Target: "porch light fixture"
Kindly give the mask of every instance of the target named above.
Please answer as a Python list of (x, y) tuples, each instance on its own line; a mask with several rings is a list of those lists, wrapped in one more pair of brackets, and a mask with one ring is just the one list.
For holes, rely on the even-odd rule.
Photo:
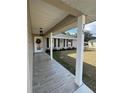
[(43, 36), (43, 28), (40, 28), (40, 36)]

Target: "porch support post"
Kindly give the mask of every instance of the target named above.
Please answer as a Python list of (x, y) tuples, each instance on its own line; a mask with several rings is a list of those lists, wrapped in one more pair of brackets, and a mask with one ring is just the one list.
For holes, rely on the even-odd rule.
[(83, 76), (83, 58), (84, 44), (84, 33), (85, 19), (85, 15), (82, 15), (78, 17), (78, 26), (77, 39), (77, 51), (76, 64), (76, 76), (75, 81), (78, 86), (80, 86), (84, 83), (82, 82)]
[(52, 36), (52, 33), (50, 33), (50, 57), (52, 61), (53, 57), (53, 45), (52, 38), (53, 40)]

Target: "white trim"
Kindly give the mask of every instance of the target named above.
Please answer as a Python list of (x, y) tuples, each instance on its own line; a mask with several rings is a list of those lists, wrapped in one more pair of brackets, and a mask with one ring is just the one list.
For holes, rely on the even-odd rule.
[[(34, 39), (34, 51), (35, 53), (42, 52), (43, 52), (43, 37), (39, 36), (35, 36)], [(39, 50), (37, 50), (37, 45), (39, 44), (36, 44), (36, 40), (39, 39), (41, 40), (41, 44), (40, 45), (42, 48)]]
[(66, 45), (66, 38), (65, 40), (65, 44), (64, 48), (66, 49), (67, 48)]
[(53, 38), (57, 38), (64, 39), (78, 39), (76, 37), (63, 34), (56, 34), (58, 35), (54, 35)]
[(73, 38), (61, 37), (55, 37), (55, 36), (52, 38), (64, 39), (76, 39), (78, 38)]
[(52, 33), (50, 33), (50, 56), (52, 61), (53, 57), (53, 43), (52, 40), (53, 42), (52, 37)]
[(56, 37), (56, 49), (58, 49), (58, 39)]

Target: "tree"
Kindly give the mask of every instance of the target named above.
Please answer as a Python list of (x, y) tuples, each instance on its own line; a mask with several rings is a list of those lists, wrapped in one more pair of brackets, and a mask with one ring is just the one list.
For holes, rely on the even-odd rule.
[(77, 33), (76, 34), (75, 32), (74, 37), (77, 37)]
[(66, 32), (66, 35), (70, 36), (72, 35), (68, 32)]
[(85, 31), (84, 34), (84, 41), (87, 42), (92, 39), (93, 35), (92, 37), (93, 34), (89, 31)]
[(66, 35), (65, 31), (64, 33), (63, 31), (62, 34)]

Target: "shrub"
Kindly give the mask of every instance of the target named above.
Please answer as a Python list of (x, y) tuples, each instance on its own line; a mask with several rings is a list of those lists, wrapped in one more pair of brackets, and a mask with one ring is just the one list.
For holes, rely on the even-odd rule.
[(73, 47), (72, 46), (72, 50), (75, 50), (77, 48)]
[(50, 55), (50, 49), (46, 49), (46, 51), (45, 52)]
[(53, 51), (59, 51), (57, 49), (53, 49)]

